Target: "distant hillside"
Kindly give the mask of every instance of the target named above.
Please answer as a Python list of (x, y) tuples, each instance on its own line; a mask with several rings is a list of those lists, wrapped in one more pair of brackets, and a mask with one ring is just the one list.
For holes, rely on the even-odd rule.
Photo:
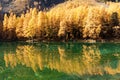
[[(0, 0), (0, 11), (4, 13), (7, 13), (11, 11), (15, 13), (21, 13), (27, 9), (32, 8), (30, 7), (35, 7), (40, 10), (44, 10), (45, 8), (49, 8), (57, 4), (61, 3), (65, 1), (68, 1), (66, 0)], [(116, 1), (114, 0), (96, 0), (96, 1), (100, 2), (111, 1)], [(81, 0), (83, 1), (85, 0)], [(87, 0), (89, 1), (91, 0), (89, 0)], [(119, 1), (120, 1), (120, 0), (117, 0)], [(92, 0), (93, 1), (95, 0)]]
[(36, 7), (40, 10), (42, 10), (46, 8), (49, 8), (55, 5), (65, 1), (66, 0), (0, 0), (0, 9), (3, 13), (6, 12), (4, 13), (8, 12), (7, 13), (11, 11), (15, 13), (20, 13), (27, 9), (31, 8), (32, 7)]

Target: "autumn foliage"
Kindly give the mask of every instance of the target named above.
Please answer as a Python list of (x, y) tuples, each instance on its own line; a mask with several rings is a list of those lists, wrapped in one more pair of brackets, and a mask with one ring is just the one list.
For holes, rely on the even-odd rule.
[[(110, 36), (106, 34), (112, 33), (109, 35), (116, 35), (116, 30), (119, 32), (120, 32), (120, 27), (119, 23), (120, 15), (120, 3), (110, 3), (110, 2), (106, 4), (102, 3), (98, 3), (92, 0), (86, 3), (86, 1), (74, 0), (70, 0), (72, 1), (67, 1), (52, 8), (48, 11), (39, 11), (35, 8), (28, 10), (25, 14), (21, 14), (21, 16), (17, 16), (11, 12), (9, 16), (5, 14), (4, 16), (3, 27), (3, 38), (6, 39), (36, 39), (40, 40), (45, 39), (49, 40), (60, 39), (70, 40), (75, 39), (88, 39), (88, 38), (92, 39), (107, 38), (104, 35)], [(120, 33), (117, 33), (118, 35), (117, 37), (119, 38)], [(114, 23), (115, 20), (119, 21), (116, 23)], [(116, 15), (113, 14), (116, 13)]]

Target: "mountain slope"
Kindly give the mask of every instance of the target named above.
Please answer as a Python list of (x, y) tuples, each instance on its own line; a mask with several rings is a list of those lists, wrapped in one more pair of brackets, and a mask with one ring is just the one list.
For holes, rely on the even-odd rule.
[(40, 10), (43, 10), (45, 8), (49, 8), (59, 3), (64, 2), (64, 0), (0, 0), (0, 6), (1, 8), (0, 9), (3, 10), (1, 11), (6, 13), (7, 11), (7, 13), (11, 11), (15, 13), (22, 13), (23, 11), (32, 7), (36, 7)]

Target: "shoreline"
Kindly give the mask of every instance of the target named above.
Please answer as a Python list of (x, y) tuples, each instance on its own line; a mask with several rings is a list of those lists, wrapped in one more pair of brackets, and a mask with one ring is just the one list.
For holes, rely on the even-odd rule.
[(63, 43), (72, 42), (85, 43), (104, 43), (108, 42), (113, 43), (120, 43), (120, 39), (81, 39), (67, 40), (40, 40), (34, 39), (36, 40), (0, 40), (0, 42), (21, 42), (34, 43), (41, 43), (39, 42), (43, 43), (47, 43), (56, 42), (56, 43), (63, 42)]

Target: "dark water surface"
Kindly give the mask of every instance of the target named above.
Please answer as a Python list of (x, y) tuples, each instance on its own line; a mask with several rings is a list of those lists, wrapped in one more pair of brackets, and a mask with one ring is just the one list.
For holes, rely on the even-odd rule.
[(0, 80), (120, 80), (120, 43), (96, 43), (92, 44), (88, 43), (71, 43), (73, 42), (65, 43), (54, 43), (56, 42), (48, 43), (34, 43), (34, 44), (19, 42), (11, 42), (13, 43), (7, 42), (3, 42), (5, 43), (0, 43)]

